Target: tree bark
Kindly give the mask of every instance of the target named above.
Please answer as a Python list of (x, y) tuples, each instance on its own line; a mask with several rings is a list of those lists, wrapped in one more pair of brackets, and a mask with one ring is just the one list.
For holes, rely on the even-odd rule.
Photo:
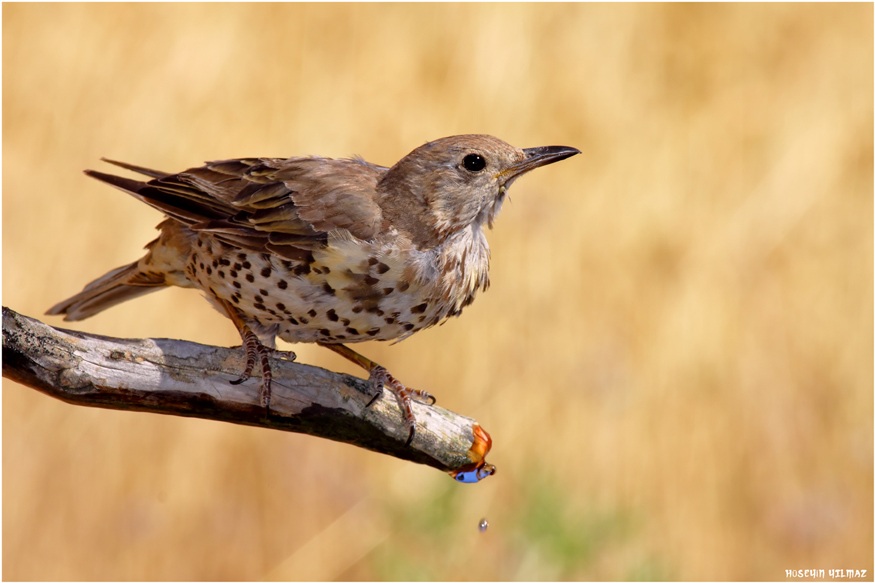
[(415, 436), (410, 446), (404, 446), (408, 432), (394, 398), (388, 391), (375, 398), (369, 383), (359, 378), (289, 361), (277, 352), (270, 357), (273, 376), (269, 411), (259, 405), (260, 378), (255, 377), (237, 386), (230, 383), (243, 371), (244, 351), (170, 339), (119, 339), (54, 328), (3, 307), (2, 376), (71, 404), (194, 417), (308, 434), (334, 440), (444, 470), (462, 482), (478, 481), (494, 472), (494, 467), (484, 461), (492, 440), (476, 421), (436, 406), (413, 402), (416, 425)]

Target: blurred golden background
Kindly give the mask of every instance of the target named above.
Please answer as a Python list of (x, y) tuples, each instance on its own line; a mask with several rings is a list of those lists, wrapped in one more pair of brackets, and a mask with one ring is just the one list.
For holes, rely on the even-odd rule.
[[(459, 318), (400, 343), (357, 346), (405, 382), (435, 393), (441, 405), (478, 419), (493, 436), (497, 475), (476, 486), (461, 485), (430, 468), (303, 436), (190, 419), (74, 407), (3, 381), (3, 578), (8, 580), (481, 579), (785, 579), (785, 569), (873, 569), (873, 6), (853, 5), (299, 4), (3, 4), (3, 304), (34, 317), (108, 270), (138, 258), (160, 217), (154, 210), (81, 174), (105, 156), (172, 172), (228, 156), (357, 155), (388, 165), (427, 140), (459, 133), (491, 133), (520, 147), (559, 144), (579, 147), (585, 154), (536, 172), (515, 184), (492, 233), (492, 287)], [(74, 325), (46, 316), (47, 323), (121, 337), (170, 337), (228, 346), (240, 344), (234, 326), (191, 290), (172, 289), (123, 305)], [(325, 349), (298, 344), (299, 361), (362, 375)]]

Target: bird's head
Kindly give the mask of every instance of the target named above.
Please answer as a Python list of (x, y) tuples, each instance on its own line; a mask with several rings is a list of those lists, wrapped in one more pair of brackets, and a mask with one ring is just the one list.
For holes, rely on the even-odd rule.
[(426, 239), (441, 241), (451, 234), (473, 225), (479, 227), (485, 224), (491, 226), (509, 187), (516, 178), (529, 171), (580, 153), (575, 147), (554, 146), (520, 149), (489, 135), (461, 135), (439, 139), (420, 146), (389, 169), (378, 185), (382, 207), (395, 223), (408, 226), (408, 230), (420, 231)]

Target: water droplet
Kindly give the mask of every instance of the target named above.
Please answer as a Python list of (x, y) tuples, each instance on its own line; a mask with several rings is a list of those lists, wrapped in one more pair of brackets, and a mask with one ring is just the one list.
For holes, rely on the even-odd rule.
[(486, 464), (475, 468), (463, 471), (458, 471), (454, 474), (451, 474), (456, 481), (463, 483), (476, 483), (494, 474), (496, 470), (494, 465)]
[(478, 528), (481, 533), (486, 531), (489, 525), (488, 521), (486, 518), (482, 518), (479, 523)]

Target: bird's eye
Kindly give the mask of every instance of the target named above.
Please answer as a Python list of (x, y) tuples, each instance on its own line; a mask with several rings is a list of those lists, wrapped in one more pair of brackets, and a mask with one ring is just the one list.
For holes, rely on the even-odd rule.
[(471, 172), (478, 172), (482, 170), (486, 165), (486, 160), (481, 156), (477, 154), (469, 154), (464, 157), (463, 161), (463, 165), (465, 169)]

